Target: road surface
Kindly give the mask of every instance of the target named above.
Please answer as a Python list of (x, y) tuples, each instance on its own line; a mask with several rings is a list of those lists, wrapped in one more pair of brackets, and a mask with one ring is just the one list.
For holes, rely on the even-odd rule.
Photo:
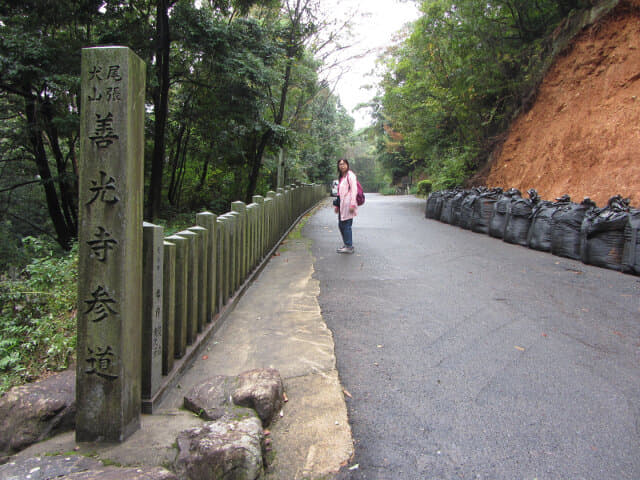
[(323, 317), (334, 336), (338, 369), (344, 389), (356, 448), (349, 479), (595, 479), (640, 479), (640, 278), (522, 247), (423, 217), (426, 201), (410, 196), (391, 197), (369, 194), (353, 225), (355, 255), (339, 255), (334, 250), (341, 245), (337, 220), (329, 201), (307, 223), (303, 233), (313, 240), (314, 269), (321, 286), (320, 301)]

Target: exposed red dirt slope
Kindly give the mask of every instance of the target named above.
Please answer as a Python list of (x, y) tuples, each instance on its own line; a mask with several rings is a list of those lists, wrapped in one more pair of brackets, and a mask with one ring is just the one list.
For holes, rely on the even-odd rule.
[(543, 199), (551, 200), (567, 193), (577, 203), (587, 196), (603, 207), (610, 197), (617, 194), (630, 198), (633, 207), (640, 208), (640, 0), (623, 0), (615, 9), (597, 23), (583, 30), (574, 40), (563, 56), (559, 57), (546, 75), (531, 109), (520, 115), (512, 125), (507, 138), (489, 169), (486, 184), (490, 187), (517, 188), (524, 193), (530, 188), (535, 188)]

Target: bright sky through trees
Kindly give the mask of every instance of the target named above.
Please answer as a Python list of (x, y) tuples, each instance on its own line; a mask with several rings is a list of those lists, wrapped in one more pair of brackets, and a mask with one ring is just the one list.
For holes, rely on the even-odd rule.
[[(346, 109), (356, 120), (355, 128), (359, 129), (370, 124), (371, 120), (367, 109), (353, 110), (358, 104), (371, 100), (376, 93), (375, 86), (377, 79), (373, 74), (377, 57), (388, 47), (394, 43), (395, 34), (408, 22), (416, 20), (420, 14), (417, 1), (409, 0), (321, 0), (322, 7), (328, 16), (339, 18), (346, 18), (355, 13), (352, 22), (353, 38), (347, 43), (355, 46), (344, 53), (348, 57), (368, 51), (370, 52), (361, 58), (353, 58), (347, 61), (346, 65), (348, 69), (337, 81), (336, 91)], [(364, 88), (368, 85), (374, 87), (370, 89)]]

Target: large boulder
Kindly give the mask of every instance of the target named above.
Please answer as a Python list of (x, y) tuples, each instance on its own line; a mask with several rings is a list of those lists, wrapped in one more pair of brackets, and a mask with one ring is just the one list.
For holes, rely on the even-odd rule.
[(278, 371), (272, 368), (252, 370), (242, 373), (238, 377), (238, 386), (233, 393), (232, 398), (234, 404), (240, 406), (251, 408), (256, 411), (262, 422), (265, 427), (269, 425), (282, 407), (284, 389), (282, 380)]
[(164, 468), (156, 467), (145, 467), (121, 468), (110, 466), (105, 467), (100, 461), (80, 455), (59, 455), (51, 456), (15, 459), (8, 463), (0, 466), (0, 479), (5, 480), (95, 480), (177, 480), (176, 476)]
[(76, 404), (75, 399), (75, 369), (69, 369), (65, 371), (34, 383), (12, 388), (0, 399), (0, 459), (6, 461), (6, 456), (11, 455), (33, 444), (65, 431), (72, 430), (75, 425)]
[(202, 427), (195, 428), (184, 431), (177, 438), (179, 452), (175, 465), (175, 470), (181, 480), (254, 480), (262, 478), (264, 471), (263, 457), (264, 437), (261, 421), (256, 417), (252, 416), (236, 420), (223, 420), (205, 423)]
[(193, 387), (184, 398), (184, 407), (189, 410), (199, 415), (206, 420), (217, 420), (223, 417), (233, 417), (238, 415), (237, 407), (244, 407), (253, 409), (261, 419), (263, 426), (268, 426), (282, 407), (284, 389), (281, 377), (277, 369), (253, 369), (236, 376), (215, 376)]
[(237, 385), (237, 377), (221, 376), (216, 376), (192, 387), (184, 397), (184, 407), (188, 410), (192, 411), (205, 420), (214, 421), (230, 414), (233, 410), (232, 395)]

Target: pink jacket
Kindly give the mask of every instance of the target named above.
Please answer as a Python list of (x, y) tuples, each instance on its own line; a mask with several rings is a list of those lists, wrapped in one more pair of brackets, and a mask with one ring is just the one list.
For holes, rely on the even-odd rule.
[[(346, 176), (341, 177), (338, 189), (338, 195), (340, 198), (340, 220), (347, 220), (353, 218), (357, 215), (357, 205), (356, 201), (357, 189), (357, 181), (356, 176), (353, 172), (349, 170)], [(350, 212), (350, 207), (354, 207), (353, 212)]]

